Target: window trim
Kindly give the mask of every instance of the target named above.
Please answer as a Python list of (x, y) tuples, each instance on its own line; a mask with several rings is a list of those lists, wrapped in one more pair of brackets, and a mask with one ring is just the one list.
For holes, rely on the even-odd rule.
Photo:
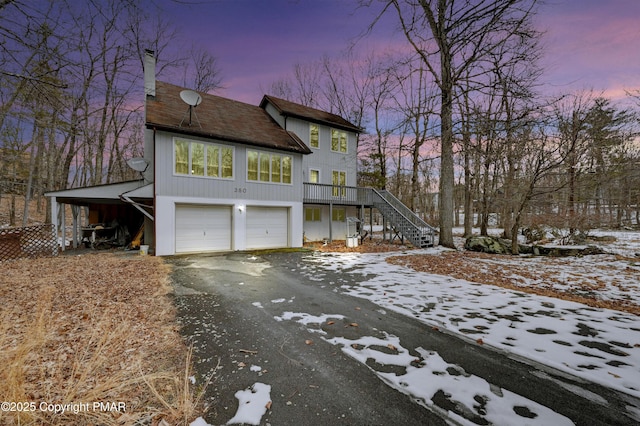
[[(294, 160), (292, 155), (278, 153), (274, 152), (251, 149), (247, 149), (245, 156), (246, 172), (245, 176), (247, 184), (248, 183), (284, 185), (288, 185), (292, 186), (294, 183)], [(249, 164), (250, 153), (257, 153), (257, 179), (250, 179), (249, 176), (250, 171)], [(261, 163), (260, 159), (262, 155), (268, 155), (269, 161), (269, 169), (268, 174), (269, 180), (261, 180)], [(280, 174), (279, 172), (280, 181), (272, 181), (273, 175), (272, 169), (273, 161), (273, 156), (277, 156), (280, 157)], [(286, 158), (289, 158), (290, 167), (289, 182), (285, 182), (284, 179), (286, 175), (284, 167)]]
[[(333, 186), (332, 191), (332, 196), (335, 198), (342, 198), (346, 197), (347, 176), (347, 172), (343, 170), (332, 170), (331, 185)], [(337, 172), (338, 176), (339, 181), (342, 174), (344, 177), (344, 185), (334, 183), (334, 177)], [(342, 186), (341, 191), (339, 187), (339, 186)]]
[[(320, 169), (313, 168), (309, 168), (308, 181), (310, 183), (321, 183), (321, 173)], [(317, 176), (318, 176), (317, 182), (312, 182), (311, 178), (312, 172), (317, 172)]]
[[(331, 152), (343, 154), (347, 154), (348, 152), (349, 146), (348, 135), (346, 131), (333, 128), (332, 127), (330, 134), (330, 148)], [(334, 133), (338, 133), (338, 150), (334, 150), (333, 147), (333, 139)], [(343, 152), (342, 148), (342, 144), (340, 142), (340, 135), (344, 134), (345, 145), (344, 146), (345, 150)]]
[[(309, 123), (309, 147), (313, 149), (320, 149), (320, 126), (317, 124), (313, 123)], [(312, 127), (315, 127), (317, 130), (317, 145), (313, 147), (312, 140)]]
[[(322, 208), (320, 207), (305, 207), (304, 210), (304, 221), (307, 222), (322, 222)], [(312, 211), (311, 216), (311, 220), (307, 220), (307, 211)], [(316, 220), (316, 212), (318, 213), (317, 218)]]
[[(346, 222), (346, 208), (342, 207), (334, 207), (332, 210), (332, 214), (331, 221), (334, 222), (338, 223), (342, 223)], [(334, 216), (338, 215), (340, 212), (342, 217), (343, 216), (342, 220), (338, 219), (339, 220), (334, 220)]]
[[(236, 154), (234, 146), (179, 137), (172, 137), (172, 170), (173, 176), (180, 177), (185, 177), (203, 179), (215, 179), (229, 181), (235, 180), (236, 164)], [(192, 158), (193, 144), (203, 145), (204, 149), (203, 164), (203, 175), (198, 175), (192, 174), (193, 170)], [(181, 173), (177, 172), (177, 161), (176, 148), (177, 142), (182, 142), (187, 143), (187, 173)], [(219, 176), (212, 176), (208, 175), (208, 155), (209, 147), (214, 147), (219, 148), (218, 167)], [(223, 154), (224, 149), (231, 149), (231, 177), (222, 177), (224, 167)]]

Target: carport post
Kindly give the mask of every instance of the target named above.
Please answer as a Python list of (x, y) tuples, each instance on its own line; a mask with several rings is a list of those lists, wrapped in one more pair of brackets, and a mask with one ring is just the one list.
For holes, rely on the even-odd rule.
[(72, 211), (73, 227), (72, 233), (73, 243), (73, 248), (77, 250), (78, 232), (78, 221), (81, 211), (81, 210), (80, 206), (74, 205), (71, 206)]
[(52, 196), (51, 199), (51, 221), (54, 226), (54, 234), (57, 241), (59, 229), (58, 222), (58, 210), (59, 206), (57, 202), (56, 196)]
[(65, 205), (61, 204), (62, 208), (60, 210), (60, 220), (61, 224), (62, 238), (61, 247), (62, 251), (65, 251), (66, 245), (66, 230)]

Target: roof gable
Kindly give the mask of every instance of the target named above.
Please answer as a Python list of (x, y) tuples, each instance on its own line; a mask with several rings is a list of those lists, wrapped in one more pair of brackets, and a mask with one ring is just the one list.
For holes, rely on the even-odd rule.
[(361, 133), (362, 129), (358, 127), (342, 117), (338, 115), (299, 104), (269, 95), (265, 95), (260, 104), (260, 108), (264, 108), (268, 102), (275, 107), (281, 115), (286, 116), (304, 119), (308, 121), (324, 124), (357, 133)]
[(201, 94), (202, 102), (194, 110), (195, 114), (189, 126), (189, 106), (182, 101), (179, 94), (184, 88), (167, 83), (156, 81), (156, 97), (147, 96), (146, 109), (146, 127), (153, 128), (182, 134), (199, 136), (263, 147), (307, 154), (312, 151), (294, 134), (280, 127), (262, 108), (218, 96), (207, 94)]

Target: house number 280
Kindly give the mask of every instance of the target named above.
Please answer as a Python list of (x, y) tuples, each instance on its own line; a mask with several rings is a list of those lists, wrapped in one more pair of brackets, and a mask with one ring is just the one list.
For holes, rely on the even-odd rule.
[(233, 192), (238, 193), (245, 193), (247, 192), (247, 188), (243, 187), (235, 187), (235, 191)]

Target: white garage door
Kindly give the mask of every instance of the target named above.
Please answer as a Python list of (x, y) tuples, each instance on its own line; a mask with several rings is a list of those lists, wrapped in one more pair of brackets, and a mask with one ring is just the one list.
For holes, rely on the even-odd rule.
[(215, 251), (220, 251), (231, 250), (232, 233), (231, 228), (231, 206), (176, 205), (175, 220), (176, 226), (175, 249), (176, 253)]
[(265, 207), (247, 206), (246, 229), (247, 240), (246, 244), (247, 248), (275, 248), (288, 247), (289, 240), (288, 231), (289, 226), (288, 213), (288, 208), (274, 207)]

